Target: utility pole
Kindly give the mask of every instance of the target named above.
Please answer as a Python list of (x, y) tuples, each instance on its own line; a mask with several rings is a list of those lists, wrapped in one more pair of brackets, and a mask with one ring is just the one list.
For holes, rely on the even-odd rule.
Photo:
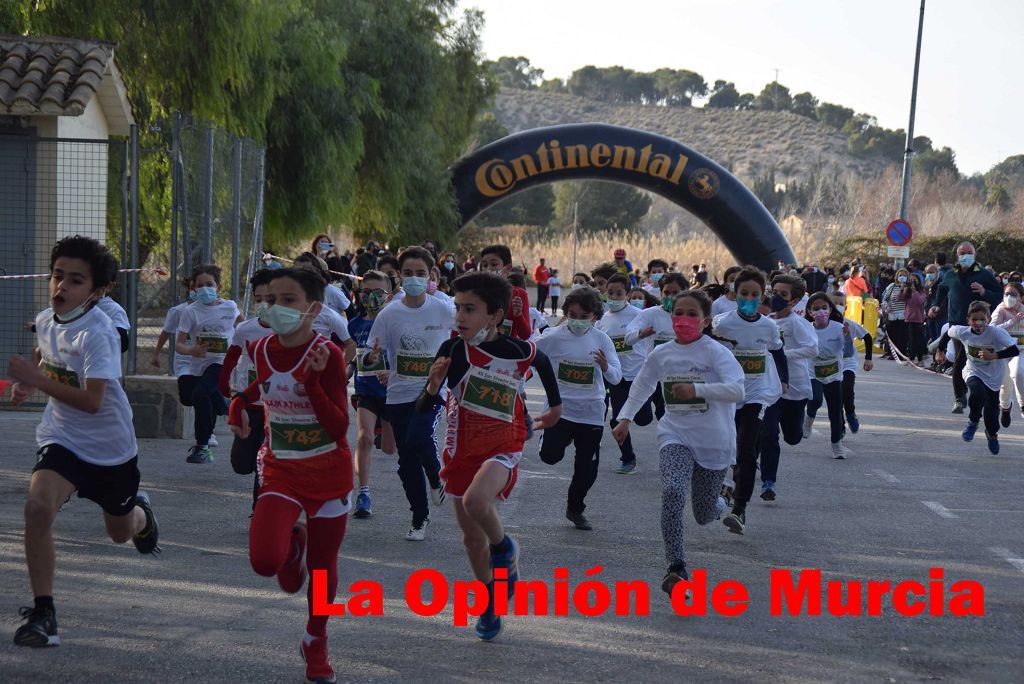
[[(925, 5), (926, 0), (921, 0), (912, 87), (910, 111), (904, 157), (901, 200), (899, 217), (907, 221), (913, 155), (914, 127), (916, 111), (916, 104), (919, 76), (919, 72)], [(903, 260), (898, 257), (894, 262), (897, 270), (903, 266)]]
[[(573, 234), (573, 259), (572, 276), (577, 272), (577, 228), (578, 206), (578, 202), (574, 202)], [(571, 285), (571, 278), (570, 283)]]
[(775, 74), (774, 85), (772, 94), (773, 110), (778, 111), (777, 99), (778, 91), (778, 81), (780, 69), (776, 68), (774, 70)]

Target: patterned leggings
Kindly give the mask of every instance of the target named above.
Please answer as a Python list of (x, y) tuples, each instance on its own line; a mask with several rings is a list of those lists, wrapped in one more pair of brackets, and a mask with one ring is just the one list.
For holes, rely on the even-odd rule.
[(662, 448), (660, 454), (660, 468), (663, 490), (661, 524), (667, 561), (670, 565), (685, 562), (684, 541), (684, 512), (688, 488), (692, 488), (691, 496), (694, 519), (700, 525), (707, 525), (719, 516), (718, 498), (727, 469), (713, 470), (706, 469), (696, 462), (694, 454), (688, 447), (678, 444), (670, 444)]

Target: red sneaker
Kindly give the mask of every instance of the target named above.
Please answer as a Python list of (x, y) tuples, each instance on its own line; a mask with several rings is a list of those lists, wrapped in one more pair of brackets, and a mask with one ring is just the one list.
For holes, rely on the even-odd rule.
[(305, 554), (307, 539), (307, 527), (304, 522), (298, 521), (292, 531), (291, 542), (290, 546), (291, 552), (288, 559), (279, 571), (277, 575), (278, 582), (283, 591), (293, 594), (301, 590), (305, 582), (306, 577)]
[(305, 684), (333, 684), (337, 681), (333, 670), (329, 662), (326, 638), (315, 638), (307, 634), (301, 644), (300, 649), (303, 659), (306, 664), (305, 677)]

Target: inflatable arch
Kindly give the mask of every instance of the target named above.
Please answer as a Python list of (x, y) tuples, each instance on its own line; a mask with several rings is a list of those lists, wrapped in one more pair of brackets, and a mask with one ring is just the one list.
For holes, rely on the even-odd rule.
[(659, 194), (693, 214), (712, 229), (739, 264), (754, 264), (768, 271), (779, 262), (796, 263), (795, 255), (776, 221), (751, 191), (733, 175), (711, 160), (682, 144), (667, 137), (626, 127), (607, 124), (571, 124), (532, 129), (508, 136), (471, 152), (452, 167), (452, 179), (462, 226), (490, 206), (522, 190), (554, 181), (589, 179), (620, 182)]

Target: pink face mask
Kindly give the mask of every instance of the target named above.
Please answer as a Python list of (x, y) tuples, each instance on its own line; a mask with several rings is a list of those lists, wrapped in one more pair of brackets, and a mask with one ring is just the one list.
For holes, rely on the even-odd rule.
[(825, 309), (811, 311), (811, 315), (815, 322), (821, 324), (828, 320), (830, 314), (829, 310)]
[(703, 319), (689, 316), (680, 316), (672, 315), (672, 321), (673, 329), (678, 339), (683, 342), (691, 342), (697, 339), (701, 336), (703, 328)]

